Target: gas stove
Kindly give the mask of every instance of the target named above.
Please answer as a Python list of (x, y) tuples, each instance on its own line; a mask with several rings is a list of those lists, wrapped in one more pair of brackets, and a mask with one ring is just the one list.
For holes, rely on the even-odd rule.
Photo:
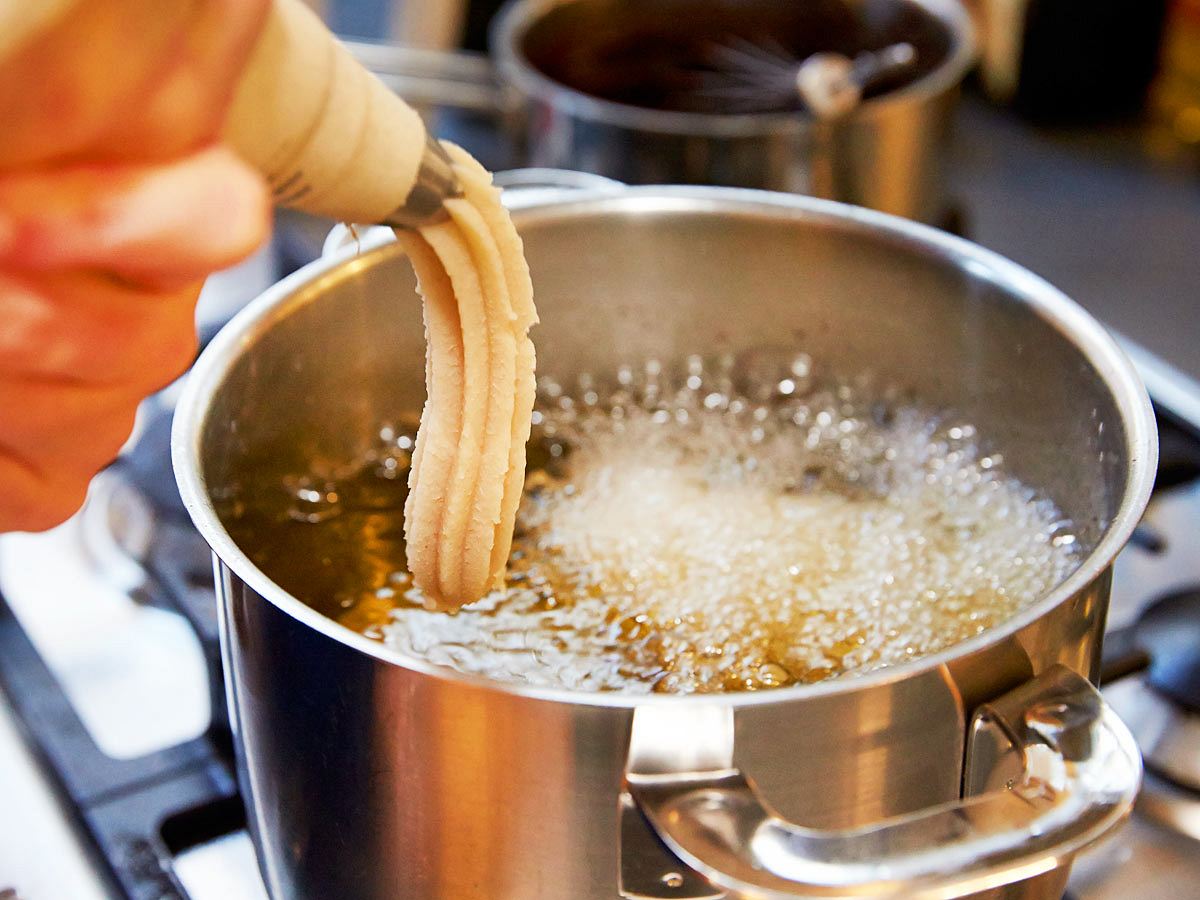
[[(170, 389), (144, 404), (135, 440), (119, 462), (94, 480), (87, 505), (73, 520), (47, 534), (0, 536), (0, 900), (261, 900), (265, 898), (231, 767), (232, 743), (224, 711), (209, 552), (183, 513), (169, 468), (167, 441), (175, 391)], [(1143, 524), (1116, 563), (1105, 658), (1106, 696), (1137, 735), (1148, 763), (1145, 787), (1132, 821), (1113, 839), (1077, 860), (1070, 886), (1070, 900), (1200, 900), (1200, 551), (1200, 384), (1135, 345), (1126, 344), (1155, 400), (1163, 443), (1158, 485)], [(1194, 181), (1147, 158), (1135, 133), (1079, 138), (1031, 131), (979, 104), (967, 102), (956, 153), (957, 192), (971, 237), (1044, 273), (1101, 317), (1199, 373), (1188, 308), (1196, 282)], [(231, 284), (212, 279), (200, 314), (203, 335), (288, 269), (316, 255), (330, 223), (300, 219), (278, 228), (274, 249), (238, 269)], [(489, 131), (453, 135), (483, 160), (498, 163)], [(1120, 244), (1097, 252), (1091, 244), (1099, 232)], [(1122, 265), (1095, 266), (1098, 256)], [(1154, 310), (1139, 301), (1154, 296)]]
[[(144, 406), (136, 442), (92, 484), (87, 504), (75, 518), (49, 533), (0, 537), (0, 677), (9, 704), (0, 708), (0, 880), (0, 898), (8, 883), (23, 900), (117, 898), (133, 900), (261, 900), (264, 896), (232, 771), (232, 743), (225, 711), (208, 548), (191, 526), (173, 487), (167, 448), (174, 391), (167, 391)], [(1072, 900), (1200, 897), (1200, 555), (1194, 548), (1200, 520), (1200, 385), (1134, 347), (1132, 351), (1155, 398), (1162, 442), (1158, 487), (1142, 526), (1117, 562), (1105, 655), (1106, 696), (1138, 736), (1148, 766), (1145, 786), (1133, 820), (1116, 838), (1078, 860), (1069, 890)]]

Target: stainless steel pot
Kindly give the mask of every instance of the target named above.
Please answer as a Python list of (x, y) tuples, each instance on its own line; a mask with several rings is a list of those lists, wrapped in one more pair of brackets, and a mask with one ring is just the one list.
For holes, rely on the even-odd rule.
[(736, 186), (796, 192), (856, 204), (924, 221), (936, 221), (946, 213), (944, 157), (960, 83), (974, 60), (970, 18), (957, 0), (848, 0), (847, 4), (867, 21), (883, 19), (900, 4), (920, 10), (945, 33), (946, 53), (935, 68), (905, 87), (866, 101), (849, 115), (825, 122), (802, 114), (714, 114), (656, 111), (592, 97), (548, 77), (529, 61), (525, 39), (551, 16), (579, 20), (579, 28), (607, 25), (642, 0), (509, 0), (491, 30), (491, 64), (485, 58), (362, 44), (352, 45), (359, 58), (402, 95), (418, 103), (444, 104), (501, 113), (520, 150), (513, 164), (578, 169), (635, 184), (689, 183)]
[(979, 247), (900, 219), (807, 198), (719, 188), (651, 187), (542, 194), (514, 214), (526, 245), (543, 323), (536, 332), (541, 371), (561, 376), (708, 349), (802, 348), (834, 372), (871, 372), (975, 421), (1019, 476), (1049, 492), (1077, 524), (1087, 559), (1067, 581), (1011, 621), (935, 655), (873, 674), (759, 693), (682, 697), (588, 694), (500, 685), (404, 657), (326, 619), (275, 585), (227, 534), (210, 499), (266, 466), (303, 471), (313, 459), (351, 459), (367, 448), (380, 422), (418, 407), (424, 394), (423, 338), (411, 270), (395, 244), (338, 251), (283, 280), (238, 316), (201, 356), (175, 417), (174, 455), (184, 501), (216, 555), (224, 655), (242, 786), (265, 880), (275, 899), (610, 900), (619, 897), (1056, 897), (1073, 853), (1110, 831), (1129, 810), (1141, 772), (1132, 738), (1093, 688), (1114, 557), (1140, 518), (1153, 478), (1157, 442), (1149, 402), (1129, 363), (1098, 323), (1047, 283)]

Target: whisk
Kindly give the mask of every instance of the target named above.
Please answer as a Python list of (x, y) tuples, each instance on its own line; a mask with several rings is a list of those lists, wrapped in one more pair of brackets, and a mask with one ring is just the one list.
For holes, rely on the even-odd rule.
[(858, 106), (866, 90), (884, 78), (896, 75), (916, 64), (917, 49), (909, 42), (896, 43), (875, 51), (866, 51), (851, 58), (838, 52), (817, 52), (800, 61), (774, 39), (754, 40), (738, 37), (713, 46), (709, 55), (714, 71), (708, 74), (700, 92), (736, 111), (792, 105), (798, 97), (817, 118), (829, 119), (844, 116)]

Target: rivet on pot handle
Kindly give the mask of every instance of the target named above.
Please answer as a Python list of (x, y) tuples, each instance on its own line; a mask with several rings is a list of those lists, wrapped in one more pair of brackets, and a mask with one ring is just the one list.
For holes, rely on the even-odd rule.
[[(607, 177), (585, 172), (548, 168), (522, 168), (498, 172), (494, 176), (494, 184), (503, 189), (503, 201), (509, 208), (521, 208), (545, 201), (566, 191), (600, 190), (615, 191), (626, 187), (623, 183)], [(327, 258), (341, 252), (348, 246), (356, 245), (359, 252), (372, 249), (395, 239), (392, 230), (386, 227), (357, 225), (353, 227), (339, 223), (332, 228), (323, 243), (321, 257)]]
[(1110, 831), (1129, 813), (1141, 782), (1141, 760), (1132, 736), (1086, 679), (1059, 665), (976, 712), (968, 739), (967, 793), (984, 793), (854, 830), (820, 831), (788, 823), (771, 810), (750, 780), (733, 765), (733, 708), (688, 704), (643, 706), (635, 712), (627, 773), (628, 790), (659, 836), (681, 860), (722, 888), (758, 898), (879, 897), (946, 900), (1029, 878), (1051, 870)]

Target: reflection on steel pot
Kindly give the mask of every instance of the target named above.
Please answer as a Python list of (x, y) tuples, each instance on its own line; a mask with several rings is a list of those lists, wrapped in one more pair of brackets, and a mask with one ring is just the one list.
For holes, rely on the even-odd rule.
[(423, 343), (411, 269), (395, 244), (338, 250), (269, 290), (214, 340), (197, 365), (177, 414), (174, 453), (184, 501), (217, 555), (224, 652), (240, 773), (265, 880), (275, 898), (369, 897), (373, 900), (612, 900), (619, 897), (1058, 897), (1073, 853), (1110, 831), (1130, 809), (1141, 768), (1129, 735), (1089, 683), (1097, 669), (1112, 563), (1146, 503), (1154, 470), (1155, 437), (1148, 399), (1127, 361), (1097, 322), (1043, 281), (984, 250), (903, 220), (806, 198), (725, 188), (608, 188), (513, 197), (544, 321), (537, 331), (540, 370), (562, 378), (652, 356), (664, 359), (705, 347), (800, 346), (836, 373), (870, 372), (977, 422), (1024, 483), (1040, 486), (1077, 525), (1085, 560), (1066, 582), (1009, 621), (935, 655), (866, 675), (755, 693), (678, 697), (575, 693), (494, 683), (437, 668), (344, 629), (290, 596), (250, 562), (219, 521), (212, 500), (268, 463), (303, 472), (315, 459), (354, 459), (371, 444), (379, 423), (418, 407), (424, 395)]
[[(943, 157), (960, 84), (974, 58), (970, 19), (958, 0), (856, 0), (796, 3), (785, 0), (651, 0), (511, 0), (492, 25), (491, 64), (483, 58), (360, 44), (353, 46), (361, 60), (409, 100), (500, 112), (521, 147), (515, 164), (580, 169), (636, 184), (669, 183), (711, 184), (783, 190), (843, 201), (925, 221), (937, 221), (945, 212)], [(760, 70), (767, 53), (801, 60), (821, 50), (853, 55), (900, 44), (915, 48), (916, 62), (881, 80), (850, 113), (830, 119), (817, 119), (798, 104), (771, 104), (781, 73)], [(749, 69), (735, 69), (713, 83), (704, 54), (748, 51)]]

